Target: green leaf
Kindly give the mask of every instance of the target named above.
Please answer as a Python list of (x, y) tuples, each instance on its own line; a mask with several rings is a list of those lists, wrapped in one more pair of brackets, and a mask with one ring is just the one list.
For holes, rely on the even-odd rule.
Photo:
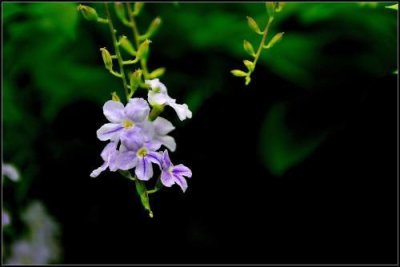
[(272, 174), (279, 176), (283, 175), (289, 169), (305, 160), (321, 143), (327, 137), (324, 133), (306, 138), (296, 138), (295, 130), (288, 127), (288, 126), (285, 122), (287, 111), (287, 104), (281, 103), (272, 107), (265, 120), (261, 131), (260, 142), (260, 153), (264, 164)]

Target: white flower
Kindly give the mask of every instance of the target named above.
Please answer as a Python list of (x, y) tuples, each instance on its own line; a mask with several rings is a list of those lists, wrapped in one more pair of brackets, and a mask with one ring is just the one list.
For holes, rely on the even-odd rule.
[(151, 89), (148, 93), (148, 99), (149, 103), (153, 106), (158, 105), (168, 105), (172, 107), (174, 109), (178, 116), (181, 121), (182, 121), (187, 118), (191, 118), (192, 117), (192, 113), (189, 109), (187, 105), (188, 104), (177, 104), (175, 99), (171, 98), (168, 94), (166, 86), (157, 79), (152, 79), (154, 80), (145, 80), (146, 84), (150, 85)]
[(7, 177), (11, 180), (15, 182), (17, 182), (18, 181), (20, 177), (19, 173), (15, 167), (13, 165), (4, 163), (2, 165), (2, 176), (6, 176)]

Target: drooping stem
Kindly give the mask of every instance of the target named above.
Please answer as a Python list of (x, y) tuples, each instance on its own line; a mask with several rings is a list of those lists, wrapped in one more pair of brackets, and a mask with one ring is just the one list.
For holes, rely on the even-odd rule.
[(126, 76), (125, 74), (123, 61), (119, 47), (117, 43), (116, 32), (113, 25), (108, 5), (108, 3), (104, 3), (105, 5), (106, 12), (108, 23), (112, 38), (114, 48), (117, 59), (119, 66), (121, 77), (123, 84), (124, 89), (127, 101), (129, 100), (129, 93)]
[[(126, 5), (129, 17), (129, 20), (130, 26), (132, 30), (133, 36), (135, 41), (136, 49), (138, 49), (140, 44), (140, 39), (139, 41), (140, 34), (136, 25), (136, 24), (133, 13), (131, 8), (130, 3), (127, 2)], [(140, 62), (143, 73), (144, 78), (147, 79), (148, 79), (147, 59), (143, 58), (139, 60), (141, 61)]]

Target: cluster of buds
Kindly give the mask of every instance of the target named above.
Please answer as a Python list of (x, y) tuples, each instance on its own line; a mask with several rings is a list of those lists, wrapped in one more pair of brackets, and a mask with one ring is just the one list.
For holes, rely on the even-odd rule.
[(284, 3), (280, 2), (267, 2), (266, 5), (268, 16), (268, 21), (263, 31), (260, 28), (255, 20), (251, 17), (247, 16), (248, 25), (252, 31), (259, 35), (263, 36), (261, 42), (256, 52), (255, 50), (250, 42), (246, 40), (243, 41), (243, 46), (246, 53), (252, 57), (252, 60), (242, 60), (246, 68), (246, 71), (235, 69), (230, 72), (235, 76), (240, 77), (245, 77), (245, 84), (248, 85), (251, 81), (251, 75), (254, 71), (258, 60), (260, 56), (263, 49), (270, 49), (278, 42), (282, 39), (284, 33), (282, 32), (275, 34), (265, 46), (265, 44), (269, 28), (274, 19), (274, 15), (282, 10)]
[[(150, 38), (154, 36), (161, 24), (161, 20), (158, 16), (152, 21), (145, 34), (140, 34), (136, 24), (135, 19), (141, 12), (143, 8), (143, 3), (139, 2), (134, 3), (133, 8), (130, 3), (115, 2), (114, 7), (115, 14), (122, 24), (130, 28), (133, 36), (133, 42), (125, 35), (117, 36), (110, 13), (109, 6), (105, 3), (106, 18), (99, 17), (97, 11), (91, 7), (79, 5), (78, 9), (87, 20), (108, 24), (113, 42), (114, 54), (110, 53), (106, 47), (100, 49), (105, 68), (113, 75), (122, 80), (127, 102), (125, 106), (116, 92), (112, 92), (112, 99), (107, 101), (103, 107), (104, 116), (110, 121), (97, 130), (97, 136), (100, 141), (109, 141), (101, 153), (104, 163), (89, 175), (94, 178), (107, 169), (113, 172), (117, 171), (124, 177), (135, 182), (137, 190), (144, 208), (148, 211), (150, 217), (154, 217), (149, 202), (149, 194), (156, 192), (163, 186), (170, 187), (175, 183), (185, 192), (188, 186), (185, 177), (191, 178), (192, 174), (191, 170), (182, 164), (175, 165), (171, 162), (168, 150), (172, 152), (176, 149), (175, 139), (168, 134), (175, 128), (171, 122), (159, 116), (167, 105), (173, 108), (181, 121), (193, 116), (186, 104), (178, 104), (175, 99), (170, 97), (166, 87), (159, 79), (165, 72), (165, 68), (157, 68), (150, 72), (148, 71), (147, 64), (149, 53)], [(154, 189), (148, 191), (145, 182), (150, 180), (154, 175), (153, 165), (158, 166), (159, 175)], [(147, 90), (147, 99), (134, 97), (135, 92), (139, 89)], [(135, 70), (126, 75), (125, 66), (135, 64), (141, 65)], [(124, 60), (121, 52), (128, 54), (132, 59)], [(119, 71), (114, 70), (113, 61), (118, 61)]]

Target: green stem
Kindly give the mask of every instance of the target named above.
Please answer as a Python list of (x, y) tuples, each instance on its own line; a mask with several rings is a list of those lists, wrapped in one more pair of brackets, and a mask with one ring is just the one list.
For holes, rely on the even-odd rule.
[(249, 73), (252, 73), (255, 69), (257, 61), (258, 61), (261, 54), (261, 52), (265, 44), (266, 38), (268, 34), (269, 28), (274, 18), (275, 17), (270, 17), (266, 26), (263, 32), (263, 36), (261, 42), (259, 46), (253, 62), (254, 63), (254, 67), (252, 71)]
[[(131, 7), (129, 3), (126, 3), (126, 6), (128, 11), (130, 23), (130, 26), (132, 30), (133, 35), (135, 40), (136, 48), (138, 50), (140, 43), (139, 37), (140, 35), (138, 30), (136, 24)], [(148, 73), (147, 64), (147, 60), (144, 58), (143, 57), (140, 61), (143, 73), (145, 80), (148, 79)]]
[(125, 74), (123, 60), (120, 52), (119, 47), (117, 44), (116, 31), (114, 28), (111, 17), (108, 5), (108, 3), (104, 3), (106, 11), (108, 23), (112, 38), (114, 48), (117, 58), (120, 70), (121, 77), (127, 101), (129, 101), (129, 91), (128, 89), (126, 76)]

